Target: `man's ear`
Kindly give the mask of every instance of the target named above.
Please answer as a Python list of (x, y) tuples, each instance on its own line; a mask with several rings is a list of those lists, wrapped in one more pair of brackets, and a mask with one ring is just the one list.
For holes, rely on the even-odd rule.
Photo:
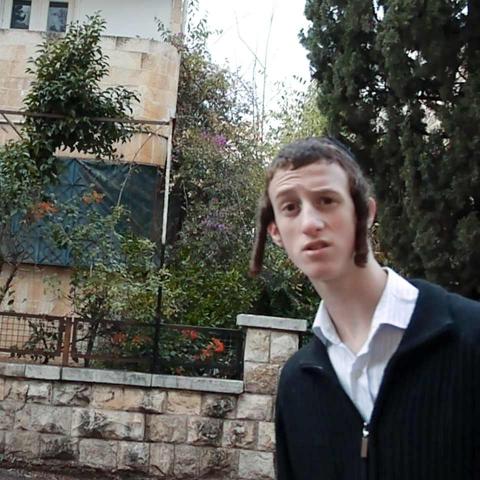
[(367, 222), (368, 228), (371, 228), (374, 222), (376, 216), (377, 210), (377, 205), (375, 200), (373, 197), (369, 197), (368, 202), (368, 220)]
[(281, 238), (280, 233), (276, 224), (273, 220), (269, 225), (268, 224), (267, 230), (274, 243), (279, 246), (283, 248), (283, 244)]

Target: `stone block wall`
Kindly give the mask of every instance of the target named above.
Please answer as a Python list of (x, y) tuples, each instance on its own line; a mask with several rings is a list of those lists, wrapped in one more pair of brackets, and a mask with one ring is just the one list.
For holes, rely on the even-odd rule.
[[(72, 309), (71, 304), (65, 292), (68, 292), (70, 287), (70, 270), (64, 267), (46, 266), (40, 266), (24, 264), (19, 267), (13, 282), (13, 290), (16, 292), (13, 298), (14, 303), (9, 305), (8, 302), (12, 298), (5, 297), (3, 302), (0, 305), (0, 310), (5, 311), (10, 309), (19, 312), (26, 312), (34, 314), (47, 314), (61, 316), (66, 316), (71, 314)], [(0, 274), (0, 285), (2, 285), (10, 272), (8, 265)]]
[(92, 468), (104, 471), (125, 471), (141, 474), (143, 478), (225, 480), (274, 480), (274, 406), (278, 375), (285, 360), (298, 349), (299, 333), (306, 330), (306, 321), (266, 317), (239, 315), (237, 323), (246, 329), (243, 381), (147, 374), (131, 372), (68, 368), (52, 366), (0, 363), (0, 452), (5, 460), (47, 467)]

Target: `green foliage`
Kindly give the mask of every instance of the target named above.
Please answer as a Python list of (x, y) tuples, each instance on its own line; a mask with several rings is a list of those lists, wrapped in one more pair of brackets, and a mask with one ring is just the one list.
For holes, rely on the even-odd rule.
[(164, 277), (163, 271), (159, 270), (155, 259), (156, 245), (148, 239), (133, 236), (125, 226), (129, 217), (122, 207), (114, 207), (110, 213), (106, 215), (98, 211), (95, 203), (84, 203), (88, 196), (84, 195), (82, 200), (65, 205), (59, 205), (50, 220), (49, 227), (53, 237), (59, 247), (68, 249), (74, 266), (71, 281), (71, 298), (75, 313), (89, 320), (99, 321), (127, 319), (131, 321), (145, 323), (151, 322), (155, 315), (157, 294)]
[(292, 318), (300, 318), (312, 321), (319, 302), (319, 297), (308, 279), (290, 261), (283, 250), (272, 243), (267, 250), (264, 262), (264, 269), (261, 277), (263, 284), (263, 291), (258, 301), (258, 309), (262, 314)]
[(127, 142), (134, 131), (122, 122), (98, 122), (94, 118), (128, 119), (132, 109), (132, 103), (139, 100), (135, 93), (121, 86), (102, 89), (99, 84), (108, 74), (108, 58), (102, 51), (100, 43), (101, 35), (105, 28), (105, 22), (97, 13), (84, 23), (75, 22), (70, 25), (67, 34), (62, 38), (55, 36), (49, 38), (40, 46), (37, 57), (31, 61), (32, 65), (26, 71), (36, 76), (24, 101), (27, 111), (48, 114), (61, 114), (67, 118), (53, 120), (27, 117), (25, 129), (29, 137), (47, 140), (53, 153), (57, 148), (75, 150), (91, 154), (103, 159), (111, 159), (115, 157), (115, 142)]
[[(156, 259), (156, 245), (149, 240), (132, 235), (128, 228), (128, 213), (121, 207), (113, 207), (109, 214), (101, 213), (97, 208), (103, 197), (95, 191), (67, 205), (58, 205), (50, 219), (49, 229), (58, 246), (69, 250), (73, 265), (69, 298), (74, 312), (86, 322), (83, 342), (87, 344), (84, 353), (89, 354), (106, 353), (120, 357), (126, 355), (149, 356), (152, 351), (153, 320), (156, 314), (158, 292), (165, 279), (165, 273), (159, 268)], [(86, 359), (85, 366), (98, 365)]]
[(480, 120), (480, 36), (478, 30), (480, 7), (479, 2), (464, 0), (414, 0), (407, 2), (399, 0), (365, 1), (309, 0), (306, 4), (306, 16), (312, 23), (302, 40), (307, 47), (318, 85), (320, 110), (327, 116), (329, 130), (351, 142), (366, 170), (372, 175), (380, 207), (379, 236), (383, 249), (392, 262), (406, 274), (423, 276), (474, 298), (480, 298), (477, 274), (480, 263), (480, 254), (476, 246), (480, 226), (479, 167), (480, 135), (477, 128)]
[(214, 64), (210, 58), (205, 45), (208, 34), (204, 20), (196, 24), (189, 24), (185, 38), (175, 39), (182, 55), (177, 108), (177, 125), (173, 148), (174, 194), (184, 200), (180, 222), (181, 229), (174, 244), (168, 249), (167, 262), (170, 275), (166, 285), (164, 314), (169, 321), (201, 325), (234, 326), (237, 313), (251, 311), (259, 287), (247, 275), (249, 251), (251, 246), (258, 184), (261, 177), (261, 158), (255, 140), (255, 133), (248, 121), (249, 106), (239, 86), (240, 81), (233, 73)]
[(283, 145), (298, 139), (323, 135), (325, 133), (326, 123), (325, 117), (321, 113), (318, 107), (317, 98), (317, 85), (315, 80), (307, 85), (305, 80), (297, 79), (300, 84), (300, 88), (294, 89), (284, 87), (279, 102), (279, 108), (271, 113), (271, 122), (272, 126), (269, 133), (269, 141), (276, 150)]
[(32, 202), (38, 198), (39, 192), (43, 186), (44, 182), (40, 171), (32, 161), (29, 154), (28, 145), (22, 142), (17, 143), (10, 141), (0, 149), (0, 213), (0, 224), (6, 229), (13, 216), (19, 214), (25, 217), (31, 209)]
[(38, 319), (34, 321), (28, 319), (28, 328), (30, 332), (30, 336), (21, 349), (14, 349), (10, 354), (11, 357), (21, 358), (25, 356), (22, 350), (32, 351), (33, 353), (29, 354), (30, 359), (34, 361), (42, 360), (42, 363), (47, 364), (51, 358), (56, 356), (57, 351), (60, 338), (60, 332), (54, 320), (50, 320), (44, 319), (39, 321)]
[[(21, 242), (12, 229), (14, 222), (20, 227), (30, 225), (36, 221), (34, 213), (35, 206), (42, 198), (49, 182), (44, 170), (31, 159), (31, 143), (27, 140), (17, 142), (10, 141), (0, 148), (0, 273), (2, 277), (0, 283), (0, 304), (8, 297), (7, 305), (10, 306), (14, 301), (13, 281), (20, 264), (25, 257)], [(40, 141), (34, 144), (39, 145)]]

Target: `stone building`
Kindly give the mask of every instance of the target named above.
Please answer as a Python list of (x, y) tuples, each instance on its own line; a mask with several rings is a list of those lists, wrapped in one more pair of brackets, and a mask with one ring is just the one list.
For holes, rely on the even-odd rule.
[[(122, 85), (136, 92), (140, 99), (133, 112), (134, 118), (155, 121), (172, 119), (175, 115), (179, 70), (179, 54), (173, 46), (162, 41), (158, 29), (158, 21), (174, 34), (183, 30), (187, 0), (64, 0), (60, 1), (38, 0), (0, 0), (0, 110), (19, 111), (24, 97), (28, 90), (31, 78), (25, 71), (28, 59), (34, 56), (38, 46), (51, 31), (61, 35), (71, 21), (83, 21), (87, 16), (99, 11), (108, 24), (102, 42), (103, 51), (110, 57), (110, 73), (104, 82), (104, 86)], [(69, 313), (69, 305), (65, 300), (45, 291), (44, 278), (55, 277), (59, 285), (65, 289), (69, 282), (69, 268), (63, 261), (44, 255), (23, 265), (15, 280), (15, 302), (12, 307), (17, 311), (46, 314), (63, 315)], [(167, 142), (165, 138), (170, 135), (171, 126), (157, 128), (158, 135), (135, 134), (131, 141), (117, 148), (124, 161), (152, 167), (152, 172), (164, 164), (167, 153)], [(4, 118), (0, 115), (0, 144), (17, 135)], [(59, 152), (59, 156), (80, 159), (87, 157), (76, 153)], [(22, 116), (9, 114), (9, 120), (21, 127)]]

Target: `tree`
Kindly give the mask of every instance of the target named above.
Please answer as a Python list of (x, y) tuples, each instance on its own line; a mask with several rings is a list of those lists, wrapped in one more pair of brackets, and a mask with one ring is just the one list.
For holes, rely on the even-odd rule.
[(307, 0), (305, 14), (312, 23), (301, 39), (307, 49), (318, 85), (319, 108), (326, 115), (329, 132), (343, 138), (354, 147), (359, 159), (372, 178), (380, 206), (379, 232), (382, 248), (393, 263), (407, 275), (420, 275), (474, 298), (480, 297), (477, 275), (480, 264), (480, 254), (476, 246), (480, 240), (479, 193), (480, 164), (479, 159), (480, 135), (477, 128), (480, 118), (480, 35), (478, 29), (480, 4), (473, 0), (382, 0), (376, 1), (350, 0)]
[(309, 83), (300, 78), (296, 78), (300, 86), (296, 89), (282, 85), (279, 102), (275, 110), (271, 111), (269, 120), (270, 126), (268, 133), (268, 142), (271, 146), (272, 150), (272, 155), (285, 144), (301, 138), (316, 136), (320, 136), (325, 133), (326, 125), (325, 116), (319, 111), (317, 100), (317, 83), (313, 81)]
[[(64, 115), (62, 119), (56, 121), (29, 116), (24, 129), (28, 139), (39, 139), (48, 146), (43, 156), (31, 154), (31, 159), (44, 168), (46, 157), (51, 163), (47, 173), (55, 178), (57, 173), (53, 155), (57, 149), (68, 149), (95, 155), (100, 160), (117, 160), (115, 144), (127, 142), (135, 131), (129, 125), (133, 102), (138, 101), (136, 94), (121, 86), (102, 88), (99, 84), (108, 73), (108, 58), (101, 49), (101, 35), (105, 28), (105, 21), (98, 15), (93, 15), (84, 24), (73, 23), (64, 37), (46, 41), (40, 48), (38, 57), (32, 62), (34, 67), (30, 72), (36, 75), (25, 101), (28, 111)], [(103, 192), (92, 191), (63, 205), (51, 196), (52, 211), (48, 216), (48, 225), (44, 230), (49, 231), (58, 246), (68, 249), (72, 258), (71, 299), (75, 312), (91, 322), (92, 330), (98, 329), (101, 321), (124, 318), (143, 323), (151, 321), (155, 312), (157, 292), (163, 275), (155, 261), (155, 245), (150, 240), (133, 235), (128, 226), (128, 213), (120, 206), (114, 206), (106, 215), (95, 208), (103, 199)], [(95, 118), (125, 119), (125, 122), (98, 122)], [(89, 341), (95, 342), (95, 331)]]
[(206, 45), (209, 32), (205, 21), (190, 17), (185, 36), (173, 35), (161, 27), (166, 41), (175, 45), (181, 54), (181, 60), (177, 106), (177, 120), (173, 148), (173, 197), (179, 199), (182, 206), (176, 229), (177, 234), (167, 251), (166, 267), (169, 273), (164, 292), (163, 316), (170, 322), (204, 325), (234, 326), (236, 314), (252, 310), (259, 288), (247, 275), (249, 252), (252, 241), (256, 201), (262, 166), (262, 152), (256, 139), (256, 132), (250, 121), (250, 108), (244, 84), (235, 73), (220, 67), (212, 61)]
[[(125, 354), (148, 357), (152, 350), (153, 320), (156, 312), (158, 291), (164, 279), (164, 272), (158, 268), (155, 243), (147, 239), (133, 234), (128, 227), (128, 212), (121, 206), (116, 206), (106, 215), (95, 208), (103, 201), (103, 195), (95, 191), (74, 200), (71, 204), (58, 206), (58, 210), (52, 215), (48, 226), (57, 245), (70, 251), (73, 266), (70, 284), (69, 298), (75, 313), (88, 323), (88, 328), (83, 329), (83, 340), (86, 345), (85, 351), (87, 355), (104, 351), (109, 351), (118, 355)], [(88, 367), (91, 363), (87, 357), (84, 365)]]
[[(22, 132), (22, 138), (16, 142), (10, 141), (0, 149), (0, 273), (3, 279), (0, 288), (0, 303), (6, 296), (11, 297), (13, 280), (20, 264), (26, 258), (21, 241), (11, 229), (14, 222), (26, 229), (59, 209), (49, 188), (56, 184), (57, 172), (56, 151), (66, 149), (95, 154), (98, 158), (111, 159), (116, 157), (115, 143), (128, 141), (133, 132), (128, 123), (136, 95), (123, 87), (101, 88), (100, 82), (108, 73), (108, 59), (100, 49), (100, 37), (106, 22), (97, 14), (82, 23), (73, 23), (64, 37), (48, 37), (40, 47), (37, 55), (28, 71), (34, 75), (34, 79), (24, 101), (27, 113), (39, 114), (44, 116), (27, 116)], [(121, 118), (128, 122), (96, 122), (95, 117)]]

